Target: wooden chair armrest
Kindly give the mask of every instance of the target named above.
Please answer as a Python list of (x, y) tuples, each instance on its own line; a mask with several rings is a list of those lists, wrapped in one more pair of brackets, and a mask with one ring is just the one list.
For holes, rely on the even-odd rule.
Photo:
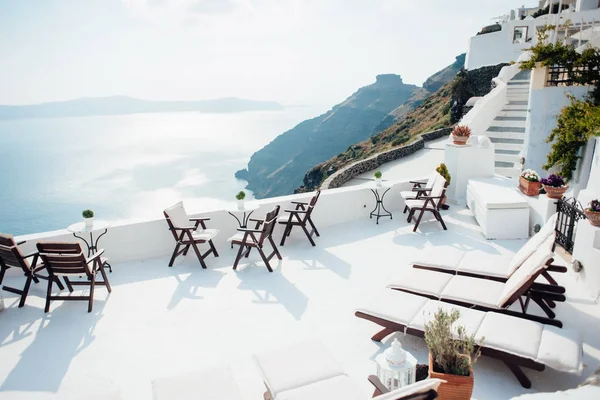
[(414, 184), (419, 184), (426, 183), (427, 181), (427, 179), (423, 179), (421, 180), (413, 180), (408, 182)]
[(555, 265), (550, 265), (547, 267), (547, 271), (557, 272), (561, 273), (565, 273), (568, 271), (567, 267), (563, 266)]
[(384, 394), (390, 392), (390, 391), (381, 381), (378, 377), (374, 375), (370, 375), (368, 378), (369, 381), (375, 388), (380, 394)]
[(40, 254), (36, 251), (37, 252), (33, 252), (23, 256), (24, 259), (29, 258)]
[(286, 209), (285, 211), (284, 209), (284, 212), (300, 214), (303, 213), (307, 213), (307, 211), (303, 210), (290, 210)]
[(86, 259), (86, 261), (88, 264), (95, 261), (102, 256), (105, 250), (103, 249), (101, 249), (98, 251), (89, 258)]
[(237, 228), (237, 230), (241, 232), (258, 233), (262, 233), (262, 230), (253, 229), (243, 228)]
[(425, 188), (417, 187), (412, 189), (413, 192), (422, 192), (434, 190), (431, 188)]
[(195, 221), (193, 222), (200, 221), (208, 221), (211, 219), (207, 217), (203, 217), (201, 218), (187, 218), (191, 221)]
[(308, 202), (307, 202), (291, 201), (292, 204), (301, 205), (308, 205)]
[(261, 219), (249, 218), (248, 220), (253, 222), (257, 222), (262, 223), (265, 221)]
[(27, 242), (24, 240), (23, 241), (17, 242), (16, 245), (18, 246), (23, 244)]
[(419, 200), (429, 200), (439, 199), (443, 198), (443, 196), (422, 196), (417, 199)]
[(193, 231), (198, 228), (196, 227), (198, 226), (192, 226), (188, 227), (173, 227), (172, 230), (179, 231), (185, 231), (189, 230)]

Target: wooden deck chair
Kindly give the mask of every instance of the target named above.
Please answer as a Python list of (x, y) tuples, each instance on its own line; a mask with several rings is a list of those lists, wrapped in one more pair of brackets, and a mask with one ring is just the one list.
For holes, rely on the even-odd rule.
[[(437, 177), (438, 173), (434, 170), (426, 180), (414, 181), (410, 181), (411, 184), (413, 184), (413, 188), (409, 191), (401, 191), (401, 196), (405, 201), (419, 198), (430, 193), (433, 188), (433, 185)], [(408, 207), (406, 205), (403, 212), (404, 213), (408, 212)]]
[[(529, 258), (523, 264), (506, 282), (502, 282), (411, 268), (407, 268), (388, 285), (390, 288), (483, 311), (493, 311), (560, 327), (564, 324), (560, 321), (555, 319), (556, 315), (548, 305), (547, 299), (556, 302), (566, 302), (565, 287), (544, 284), (535, 282), (547, 266), (551, 265), (553, 261), (553, 253), (548, 249), (549, 245), (544, 245)], [(538, 304), (547, 317), (530, 314), (528, 310), (531, 301)], [(514, 304), (520, 305), (521, 311), (508, 309)]]
[[(26, 301), (32, 281), (38, 283), (40, 279), (48, 280), (48, 276), (38, 274), (46, 268), (44, 264), (39, 258), (39, 254), (36, 252), (25, 255), (23, 255), (18, 246), (25, 243), (25, 241), (16, 243), (12, 235), (0, 234), (0, 284), (1, 286), (6, 272), (9, 268), (19, 268), (23, 270), (26, 280), (22, 289), (5, 286), (3, 286), (3, 290), (19, 295), (20, 299), (18, 307), (23, 307)], [(58, 279), (54, 279), (58, 286), (62, 291), (64, 287)]]
[[(284, 246), (285, 240), (291, 233), (293, 227), (296, 226), (302, 228), (312, 246), (316, 246), (316, 245), (312, 237), (315, 234), (318, 238), (320, 235), (311, 218), (312, 213), (320, 195), (320, 191), (317, 192), (308, 203), (300, 202), (292, 202), (295, 206), (295, 210), (285, 210), (283, 211), (289, 214), (278, 219), (279, 224), (286, 225), (279, 245)], [(310, 226), (311, 230), (309, 231), (307, 226)]]
[[(431, 212), (434, 216), (441, 224), (444, 230), (448, 230), (439, 211), (440, 206), (446, 190), (445, 185), (445, 179), (436, 172), (436, 177), (430, 192), (421, 194), (419, 198), (411, 199), (405, 201), (405, 211), (409, 211), (407, 222), (414, 220), (415, 224), (413, 232), (417, 230), (425, 212)], [(418, 217), (414, 217), (418, 212)]]
[[(348, 376), (340, 364), (330, 353), (325, 345), (319, 341), (309, 341), (267, 351), (253, 356), (267, 390), (264, 396), (264, 400), (333, 399), (364, 400), (368, 398), (362, 391), (357, 383)], [(375, 400), (434, 400), (437, 396), (437, 389), (442, 381), (435, 379), (428, 379), (391, 391), (375, 376), (370, 376), (369, 380), (375, 387)]]
[[(273, 232), (281, 206), (277, 205), (274, 209), (267, 214), (264, 220), (250, 219), (256, 223), (255, 229), (238, 228), (238, 233), (229, 239), (232, 245), (240, 245), (233, 267), (235, 271), (239, 262), (243, 257), (248, 257), (253, 247), (258, 251), (269, 272), (273, 272), (269, 262), (275, 255), (280, 261), (282, 258), (272, 237)], [(273, 250), (271, 254), (265, 256), (264, 248), (265, 242), (269, 242)]]
[[(105, 250), (100, 250), (94, 254), (90, 258), (86, 258), (82, 249), (79, 243), (38, 242), (37, 247), (40, 256), (47, 268), (49, 275), (46, 300), (45, 312), (49, 311), (51, 300), (75, 301), (84, 300), (88, 301), (88, 312), (92, 312), (95, 287), (99, 285), (106, 287), (109, 293), (111, 292), (111, 287), (102, 264), (101, 257)], [(52, 296), (52, 285), (57, 277), (63, 277), (70, 292), (73, 292), (73, 286), (89, 286), (89, 294), (78, 296)], [(69, 279), (79, 277), (84, 276), (83, 280), (72, 281)], [(102, 275), (102, 281), (95, 279), (98, 272)]]
[(502, 361), (516, 377), (523, 387), (530, 388), (531, 382), (521, 368), (530, 368), (537, 371), (542, 371), (547, 367), (563, 372), (580, 374), (583, 368), (583, 353), (581, 335), (574, 330), (562, 329), (552, 326), (495, 312), (488, 312), (441, 302), (412, 294), (385, 289), (375, 293), (355, 311), (355, 315), (359, 318), (371, 321), (383, 328), (370, 339), (379, 342), (394, 332), (398, 332), (423, 337), (425, 324), (436, 311), (441, 308), (448, 312), (455, 308), (460, 311), (460, 317), (455, 326), (465, 326), (467, 336), (474, 335), (480, 346), (481, 354)]
[[(215, 229), (206, 229), (206, 222), (211, 218), (189, 218), (182, 202), (180, 202), (164, 210), (164, 214), (170, 230), (176, 243), (176, 245), (169, 263), (169, 267), (172, 267), (176, 257), (182, 254), (186, 256), (191, 246), (194, 251), (203, 269), (207, 268), (204, 259), (213, 252), (215, 257), (219, 256), (212, 240), (217, 235), (219, 231)], [(208, 243), (210, 249), (203, 254), (199, 251), (198, 244)]]

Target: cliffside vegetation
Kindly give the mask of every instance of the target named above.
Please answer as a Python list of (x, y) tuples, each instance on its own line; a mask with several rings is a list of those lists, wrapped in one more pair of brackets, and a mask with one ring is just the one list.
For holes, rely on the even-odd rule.
[(297, 192), (311, 191), (319, 187), (325, 179), (340, 169), (359, 160), (390, 149), (410, 143), (416, 135), (442, 128), (451, 126), (462, 117), (464, 105), (470, 97), (483, 96), (491, 90), (491, 79), (497, 76), (501, 68), (508, 64), (501, 64), (496, 66), (485, 67), (471, 71), (461, 70), (453, 74), (451, 80), (443, 85), (433, 94), (427, 97), (418, 105), (416, 109), (406, 114), (389, 127), (365, 140), (350, 146), (343, 152), (325, 162), (319, 164), (308, 171), (303, 179), (303, 186), (299, 188)]

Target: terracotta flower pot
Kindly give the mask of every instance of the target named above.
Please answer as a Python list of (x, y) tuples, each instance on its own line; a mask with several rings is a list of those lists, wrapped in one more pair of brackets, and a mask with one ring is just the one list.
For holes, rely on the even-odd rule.
[(545, 185), (543, 185), (544, 189), (546, 192), (548, 198), (553, 199), (561, 199), (566, 191), (568, 190), (568, 186), (557, 187), (553, 187)]
[(589, 211), (587, 208), (584, 212), (588, 220), (591, 225), (596, 227), (600, 227), (600, 212)]
[(451, 135), (453, 140), (453, 143), (457, 145), (465, 145), (467, 142), (469, 138), (468, 136), (459, 136)]
[(525, 195), (530, 196), (538, 196), (541, 187), (541, 183), (539, 182), (540, 181), (536, 182), (529, 181), (520, 176), (519, 183), (519, 188)]
[(439, 378), (447, 382), (442, 383), (438, 389), (438, 398), (441, 400), (470, 400), (472, 394), (474, 382), (473, 371), (471, 367), (469, 376), (461, 376), (436, 372), (434, 371), (433, 358), (431, 353), (429, 353), (429, 370), (430, 378)]

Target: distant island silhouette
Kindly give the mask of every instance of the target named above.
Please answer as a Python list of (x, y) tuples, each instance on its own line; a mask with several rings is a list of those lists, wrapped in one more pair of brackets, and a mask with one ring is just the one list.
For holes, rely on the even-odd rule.
[(267, 101), (262, 101), (234, 98), (222, 98), (209, 100), (189, 101), (155, 101), (143, 100), (125, 96), (110, 96), (108, 97), (87, 97), (78, 99), (27, 105), (0, 105), (0, 120), (30, 118), (42, 118), (73, 117), (103, 115), (120, 115), (142, 113), (182, 112), (223, 113), (231, 113), (247, 111), (264, 111), (281, 110), (285, 107), (277, 102)]

